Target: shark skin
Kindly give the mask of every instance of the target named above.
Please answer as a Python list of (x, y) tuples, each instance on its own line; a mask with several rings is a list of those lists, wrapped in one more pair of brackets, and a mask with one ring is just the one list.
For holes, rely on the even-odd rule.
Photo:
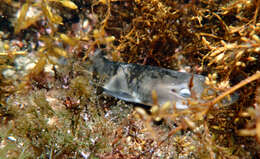
[[(109, 61), (108, 59), (104, 58), (104, 54), (101, 50), (97, 50), (94, 55), (90, 57), (91, 66), (87, 68), (92, 72), (97, 74), (105, 80), (103, 87), (104, 93), (105, 93), (116, 98), (126, 101), (150, 106), (154, 105), (152, 95), (153, 89), (157, 95), (158, 103), (160, 106), (167, 102), (176, 103), (176, 109), (188, 109), (188, 100), (196, 99), (200, 101), (204, 101), (202, 98), (204, 90), (207, 86), (205, 84), (205, 76), (194, 74), (176, 71), (168, 69), (152, 66), (145, 66), (137, 64), (116, 62)], [(238, 98), (238, 94), (233, 94), (235, 95), (231, 95), (231, 99), (223, 99), (221, 102), (222, 105), (229, 105), (234, 103)], [(192, 87), (190, 88), (188, 84), (192, 82)], [(216, 92), (211, 92), (211, 94)]]

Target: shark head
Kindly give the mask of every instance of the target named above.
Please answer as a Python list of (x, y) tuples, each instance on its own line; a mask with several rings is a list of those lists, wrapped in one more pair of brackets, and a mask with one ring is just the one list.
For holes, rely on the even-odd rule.
[[(158, 104), (161, 105), (169, 101), (176, 104), (176, 108), (179, 109), (184, 109), (188, 108), (188, 105), (187, 100), (198, 99), (200, 99), (204, 88), (204, 77), (199, 75), (194, 75), (192, 78), (192, 74), (184, 73), (180, 72), (174, 72), (174, 78), (173, 76), (169, 76), (165, 78), (159, 78), (153, 79), (154, 83), (153, 85), (152, 85), (148, 83), (150, 88), (154, 90), (155, 90), (157, 96)], [(194, 84), (194, 86), (190, 87), (189, 84), (191, 79)]]
[[(176, 108), (179, 109), (186, 109), (189, 107), (188, 100), (191, 101), (196, 101), (202, 103), (208, 102), (209, 101), (205, 99), (209, 96), (213, 96), (211, 100), (221, 94), (223, 92), (212, 89), (210, 89), (205, 83), (205, 77), (200, 75), (194, 75), (187, 73), (178, 73), (177, 78), (171, 78), (171, 81), (167, 80), (158, 79), (153, 87), (153, 88), (156, 92), (158, 99), (158, 104), (161, 105), (169, 101), (176, 104)], [(238, 100), (239, 96), (240, 95), (236, 92), (227, 97), (223, 98), (225, 99), (220, 100), (218, 104), (215, 105), (227, 106), (230, 105), (234, 103)], [(190, 83), (192, 83), (192, 86), (190, 86)]]

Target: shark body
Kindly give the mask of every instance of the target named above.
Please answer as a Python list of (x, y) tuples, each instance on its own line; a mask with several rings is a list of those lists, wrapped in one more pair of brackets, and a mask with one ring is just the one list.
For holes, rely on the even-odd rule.
[[(188, 108), (187, 100), (196, 99), (203, 102), (202, 96), (205, 88), (208, 88), (205, 84), (205, 76), (194, 74), (182, 72), (178, 72), (173, 70), (152, 66), (145, 66), (137, 64), (132, 64), (117, 62), (113, 62), (103, 57), (101, 49), (95, 52), (95, 55), (90, 58), (91, 63), (90, 70), (95, 73), (104, 78), (104, 83), (103, 87), (104, 93), (125, 101), (143, 104), (146, 105), (151, 106), (154, 104), (152, 96), (153, 89), (157, 93), (158, 104), (161, 105), (169, 101), (176, 104), (176, 109), (184, 109)], [(232, 95), (230, 100), (225, 99), (221, 101), (223, 105), (229, 105), (233, 103), (237, 100), (237, 95)], [(193, 87), (188, 86), (191, 82)]]

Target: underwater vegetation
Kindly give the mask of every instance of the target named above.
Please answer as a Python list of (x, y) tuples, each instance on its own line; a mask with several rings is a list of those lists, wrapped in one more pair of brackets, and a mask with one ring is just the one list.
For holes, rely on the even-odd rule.
[[(260, 0), (239, 0), (223, 1), (213, 0), (209, 1), (203, 0), (82, 0), (26, 0), (22, 1), (8, 0), (2, 0), (0, 4), (0, 98), (0, 158), (159, 158), (260, 158), (260, 144), (260, 58), (260, 19), (259, 14)], [(102, 78), (85, 68), (91, 65), (90, 60), (97, 48), (105, 51), (107, 59), (117, 62), (131, 63), (155, 66), (205, 76), (205, 83), (210, 89), (223, 92), (219, 94), (208, 94), (203, 97), (208, 102), (189, 101), (189, 109), (177, 110), (175, 105), (168, 102), (159, 107), (158, 103), (160, 96), (155, 92), (151, 92), (153, 104), (148, 108), (132, 103), (125, 102), (103, 94), (100, 88), (104, 82)], [(230, 105), (222, 105), (220, 101), (235, 92), (239, 94), (239, 99)], [(189, 88), (194, 85), (190, 81)]]

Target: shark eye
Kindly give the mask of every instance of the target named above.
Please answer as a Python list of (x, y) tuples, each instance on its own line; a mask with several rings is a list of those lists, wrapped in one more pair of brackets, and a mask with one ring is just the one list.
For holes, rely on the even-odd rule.
[(179, 93), (181, 94), (179, 95), (185, 98), (190, 98), (191, 96), (189, 89), (184, 89), (186, 88), (182, 89), (181, 89)]

